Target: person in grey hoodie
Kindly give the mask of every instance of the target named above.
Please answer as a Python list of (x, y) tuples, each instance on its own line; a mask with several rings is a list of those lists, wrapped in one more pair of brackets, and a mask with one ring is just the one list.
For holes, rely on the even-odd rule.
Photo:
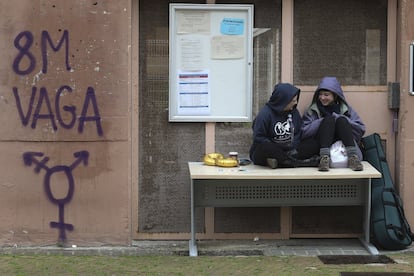
[(280, 167), (316, 166), (320, 159), (315, 160), (315, 156), (313, 159), (299, 160), (296, 157), (297, 153), (296, 148), (300, 142), (300, 138), (302, 123), (301, 115), (297, 109), (300, 93), (300, 89), (288, 83), (280, 83), (275, 86), (271, 96), (268, 101), (259, 112), (253, 122), (252, 128), (253, 132), (253, 141), (250, 150), (250, 159), (257, 165), (268, 166), (273, 169)]
[(347, 102), (340, 84), (336, 77), (323, 77), (314, 94), (312, 102), (303, 116), (302, 133), (302, 141), (298, 149), (302, 156), (310, 156), (318, 152), (320, 156), (319, 171), (329, 171), (330, 161), (330, 146), (338, 140), (342, 140), (346, 150), (348, 158), (348, 167), (355, 171), (360, 171), (364, 169), (361, 163), (362, 153), (358, 145), (365, 132), (365, 126), (358, 114)]

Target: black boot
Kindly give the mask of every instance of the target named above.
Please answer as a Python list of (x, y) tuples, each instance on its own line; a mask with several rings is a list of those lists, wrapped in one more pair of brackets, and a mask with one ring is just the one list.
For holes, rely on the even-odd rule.
[(280, 167), (288, 168), (297, 167), (318, 167), (320, 158), (318, 157), (320, 156), (315, 155), (310, 158), (306, 159), (298, 159), (290, 157), (289, 157), (280, 164)]
[(294, 159), (290, 158), (285, 159), (284, 161), (280, 162), (279, 167), (284, 168), (292, 168), (296, 167), (296, 165)]
[(266, 161), (268, 166), (272, 169), (276, 169), (278, 167), (278, 163), (277, 159), (273, 158), (267, 158)]
[(310, 158), (306, 159), (295, 159), (294, 163), (295, 165), (295, 167), (317, 167), (319, 166), (320, 158), (318, 155), (315, 155)]
[(297, 159), (297, 157), (298, 153), (296, 149), (293, 149), (291, 150), (286, 153), (288, 158), (293, 159)]

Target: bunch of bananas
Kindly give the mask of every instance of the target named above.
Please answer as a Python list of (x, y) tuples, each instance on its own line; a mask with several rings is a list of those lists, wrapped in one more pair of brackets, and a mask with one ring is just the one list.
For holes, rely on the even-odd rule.
[(238, 160), (231, 158), (226, 158), (220, 153), (209, 153), (211, 154), (206, 154), (203, 159), (204, 164), (211, 166), (230, 167), (237, 167), (238, 165)]

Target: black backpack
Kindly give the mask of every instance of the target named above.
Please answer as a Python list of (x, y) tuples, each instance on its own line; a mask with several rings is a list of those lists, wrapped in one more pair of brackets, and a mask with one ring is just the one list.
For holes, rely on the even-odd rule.
[(402, 200), (396, 192), (381, 142), (380, 135), (375, 133), (362, 138), (362, 147), (364, 156), (364, 160), (366, 160), (380, 172), (382, 173), (382, 178), (375, 178), (371, 180), (371, 239), (374, 244), (386, 250), (400, 250), (410, 246), (414, 237), (409, 224), (405, 217), (403, 207)]

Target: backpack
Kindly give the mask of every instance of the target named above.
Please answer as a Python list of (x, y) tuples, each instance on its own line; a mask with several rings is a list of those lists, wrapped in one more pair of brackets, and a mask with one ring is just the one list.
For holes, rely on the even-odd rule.
[(362, 138), (362, 147), (365, 161), (366, 160), (382, 174), (382, 178), (371, 179), (371, 232), (371, 239), (373, 243), (382, 248), (388, 250), (400, 250), (410, 246), (414, 238), (414, 234), (411, 231), (410, 226), (404, 214), (403, 205), (402, 201), (395, 189), (382, 145), (380, 135), (376, 133)]

